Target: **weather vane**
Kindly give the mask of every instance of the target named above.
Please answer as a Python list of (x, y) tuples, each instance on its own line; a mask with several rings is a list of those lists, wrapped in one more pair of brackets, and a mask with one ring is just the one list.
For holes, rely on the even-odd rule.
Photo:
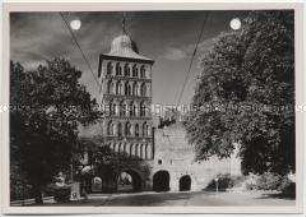
[(122, 30), (125, 35), (126, 33), (126, 12), (123, 12), (122, 23)]

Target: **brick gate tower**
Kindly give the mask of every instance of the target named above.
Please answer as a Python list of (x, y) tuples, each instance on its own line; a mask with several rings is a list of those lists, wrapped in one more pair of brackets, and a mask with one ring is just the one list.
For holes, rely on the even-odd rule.
[(103, 136), (106, 145), (117, 152), (125, 152), (130, 156), (138, 157), (144, 160), (152, 160), (154, 155), (151, 106), (152, 98), (152, 66), (154, 61), (139, 54), (136, 45), (125, 32), (112, 41), (110, 53), (106, 54), (100, 54), (99, 59), (98, 76), (102, 87), (99, 94), (99, 102), (102, 103), (105, 113), (103, 123)]

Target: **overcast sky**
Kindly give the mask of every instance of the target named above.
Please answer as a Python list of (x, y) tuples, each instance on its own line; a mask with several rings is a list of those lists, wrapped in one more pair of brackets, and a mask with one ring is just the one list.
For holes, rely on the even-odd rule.
[[(181, 12), (177, 11), (170, 12), (127, 12), (127, 30), (130, 35), (137, 45), (141, 54), (155, 60), (153, 71), (153, 103), (157, 103), (171, 105), (176, 103), (178, 93), (182, 87), (186, 74), (192, 53), (204, 19), (208, 12), (198, 11)], [(57, 56), (63, 56), (70, 60), (71, 63), (83, 71), (81, 82), (86, 85), (90, 92), (96, 87), (92, 76), (79, 51), (74, 44), (61, 18), (58, 13), (31, 13), (12, 13), (10, 22), (11, 58), (14, 61), (18, 61), (23, 64), (26, 68), (32, 68), (43, 62), (47, 59)], [(98, 55), (101, 53), (108, 53), (110, 49), (110, 45), (113, 38), (121, 34), (122, 30), (121, 25), (122, 13), (115, 12), (111, 13), (100, 12), (88, 13), (65, 13), (66, 20), (80, 19), (82, 23), (81, 28), (75, 33), (84, 52), (88, 57), (93, 69), (97, 76)], [(229, 24), (231, 19), (236, 17), (241, 18), (246, 14), (238, 11), (214, 11), (209, 13), (203, 36), (201, 39), (201, 48), (193, 64), (191, 75), (181, 101), (183, 103), (188, 103), (193, 95), (195, 82), (194, 78), (199, 72), (197, 66), (199, 62), (199, 53), (208, 48), (212, 43), (212, 39), (222, 32), (231, 30)]]

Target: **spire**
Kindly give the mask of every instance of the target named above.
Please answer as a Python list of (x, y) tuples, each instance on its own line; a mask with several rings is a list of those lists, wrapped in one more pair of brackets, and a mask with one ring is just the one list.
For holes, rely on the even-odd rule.
[(122, 25), (122, 32), (123, 34), (127, 34), (126, 29), (126, 12), (123, 12)]

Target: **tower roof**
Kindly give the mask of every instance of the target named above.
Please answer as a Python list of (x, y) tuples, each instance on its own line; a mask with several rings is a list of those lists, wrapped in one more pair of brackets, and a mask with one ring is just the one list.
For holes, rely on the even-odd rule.
[(107, 54), (105, 55), (110, 56), (119, 57), (136, 59), (141, 60), (153, 61), (153, 60), (144, 56), (138, 54), (138, 51), (136, 45), (126, 33), (115, 38), (112, 42), (111, 47), (111, 51)]

